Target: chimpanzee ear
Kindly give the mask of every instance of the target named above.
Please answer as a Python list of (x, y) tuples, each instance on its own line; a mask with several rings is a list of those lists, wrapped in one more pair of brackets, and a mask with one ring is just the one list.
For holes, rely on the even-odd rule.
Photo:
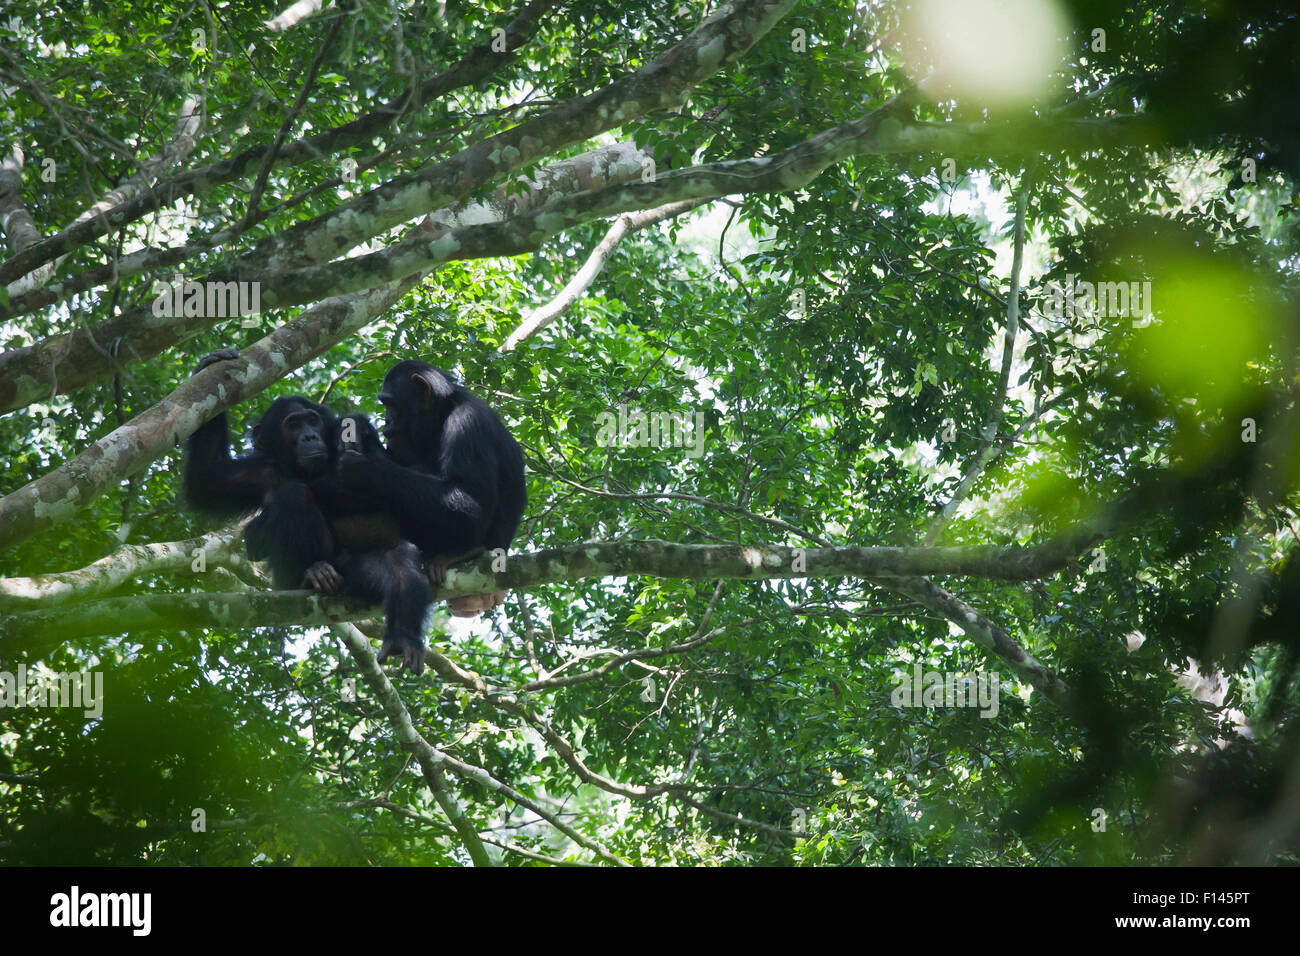
[(259, 422), (252, 425), (252, 442), (255, 449), (261, 451), (267, 451), (267, 437), (265, 431), (265, 426)]
[(423, 397), (423, 405), (428, 408), (436, 401), (444, 401), (453, 397), (455, 393), (454, 383), (445, 375), (437, 369), (423, 369), (412, 374), (411, 379), (417, 386)]

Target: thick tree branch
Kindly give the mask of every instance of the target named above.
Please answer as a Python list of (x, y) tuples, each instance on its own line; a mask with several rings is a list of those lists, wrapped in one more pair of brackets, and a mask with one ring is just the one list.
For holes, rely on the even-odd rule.
[(364, 293), (330, 299), (306, 311), (241, 353), (240, 361), (218, 363), (184, 382), (161, 402), (126, 423), (57, 468), (0, 499), (0, 549), (9, 546), (71, 518), (92, 499), (143, 468), (218, 413), (259, 392), (387, 310), (416, 283), (417, 277), (381, 287)]
[(593, 93), (572, 99), (536, 117), (474, 144), (452, 157), (389, 182), (260, 243), (239, 265), (277, 273), (304, 259), (326, 264), (370, 238), (461, 199), (490, 181), (541, 160), (560, 149), (579, 143), (655, 111), (679, 105), (690, 89), (741, 57), (790, 10), (796, 0), (738, 0), (715, 10), (700, 25), (660, 57)]
[(77, 570), (26, 577), (0, 578), (0, 608), (44, 607), (93, 598), (144, 575), (191, 569), (196, 560), (195, 552), (202, 552), (203, 564), (232, 569), (243, 579), (247, 579), (253, 568), (244, 555), (238, 530), (224, 529), (186, 540), (125, 546), (114, 553)]
[[(412, 87), (372, 112), (335, 128), (287, 145), (277, 157), (277, 165), (299, 165), (367, 142), (397, 119), (412, 102), (425, 103), (482, 80), (511, 59), (514, 52), (536, 32), (542, 16), (555, 5), (555, 0), (534, 0), (505, 29), (505, 53), (497, 53), (487, 41), (474, 48), (465, 58), (419, 86)], [(247, 149), (238, 156), (172, 177), (143, 194), (130, 197), (90, 219), (81, 219), (27, 251), (0, 265), (0, 283), (8, 283), (102, 235), (186, 197), (203, 194), (218, 186), (241, 179), (257, 168), (271, 148), (265, 144)]]
[[(458, 203), (428, 215), (419, 226), (420, 234), (433, 239), (461, 226), (502, 220), (536, 208), (564, 193), (574, 193), (629, 180), (640, 175), (645, 155), (630, 141), (600, 148), (547, 166), (497, 188), (488, 198), (464, 204)], [(66, 301), (78, 293), (144, 273), (163, 275), (206, 251), (217, 248), (238, 237), (247, 228), (247, 221), (233, 227), (193, 239), (189, 244), (165, 248), (145, 247), (111, 262), (62, 279), (46, 288), (12, 299), (7, 306), (0, 306), (0, 320), (32, 313)], [(147, 309), (140, 307), (133, 313), (101, 323), (90, 331), (98, 338), (112, 330), (107, 327), (126, 328), (149, 323)], [(211, 326), (214, 320), (208, 316), (171, 316), (177, 336)], [(262, 211), (252, 219), (259, 220), (269, 213)], [(64, 337), (54, 337), (51, 342), (62, 342)], [(0, 355), (0, 368), (8, 359)], [(32, 349), (40, 350), (44, 343), (37, 343)], [(208, 276), (218, 281), (226, 281), (218, 276)]]
[(284, 32), (290, 29), (319, 12), (325, 0), (296, 0), (275, 16), (264, 22), (264, 26), (271, 32)]
[(286, 273), (259, 272), (253, 276), (273, 291), (263, 294), (263, 301), (282, 306), (367, 287), (378, 278), (391, 279), (428, 270), (449, 261), (524, 254), (538, 249), (544, 241), (569, 229), (599, 219), (676, 203), (702, 202), (737, 193), (782, 192), (804, 187), (830, 166), (856, 155), (939, 151), (947, 155), (973, 151), (998, 154), (1065, 143), (1083, 148), (1144, 142), (1155, 135), (1130, 117), (1116, 117), (1103, 122), (1084, 120), (1051, 126), (1043, 123), (1011, 129), (968, 124), (899, 123), (892, 103), (865, 118), (832, 128), (771, 156), (719, 162), (667, 172), (651, 182), (614, 186), (559, 199), (531, 213), (505, 221), (465, 227), (432, 242), (415, 233), (381, 251)]
[(7, 237), (11, 250), (17, 254), (30, 247), (40, 240), (40, 233), (22, 198), (22, 172), (24, 164), (24, 155), (20, 146), (14, 145), (9, 153), (0, 160), (0, 231)]
[[(952, 547), (930, 548), (862, 547), (800, 549), (782, 546), (691, 545), (652, 540), (604, 542), (509, 556), (507, 571), (493, 573), (491, 554), (450, 569), (440, 599), (500, 590), (529, 590), (560, 582), (632, 575), (694, 580), (820, 578), (865, 578), (881, 580), (926, 575), (956, 575), (1004, 581), (1030, 580), (1057, 572), (1101, 539), (1101, 531), (1084, 528), (1035, 547)], [(231, 595), (215, 593), (153, 593), (13, 614), (7, 620), (4, 645), (20, 649), (47, 648), (63, 640), (93, 635), (206, 627), (238, 628), (282, 624), (320, 625), (373, 617), (374, 608), (347, 598), (323, 598), (307, 590)]]
[[(118, 352), (127, 362), (145, 361), (192, 334), (224, 321), (221, 317), (170, 316), (155, 318), (147, 304), (83, 330), (53, 336), (29, 346), (0, 354), (0, 412), (12, 410), (56, 393), (64, 393), (113, 374), (119, 369), (105, 354), (100, 342), (124, 341), (128, 347)], [(584, 153), (538, 170), (524, 181), (530, 186), (530, 193), (512, 195), (504, 185), (486, 200), (437, 211), (407, 233), (428, 241), (447, 234), (453, 226), (497, 221), (503, 216), (528, 212), (559, 195), (622, 182), (640, 175), (642, 154), (632, 143), (623, 142)], [(131, 271), (130, 255), (121, 263), (123, 271)]]

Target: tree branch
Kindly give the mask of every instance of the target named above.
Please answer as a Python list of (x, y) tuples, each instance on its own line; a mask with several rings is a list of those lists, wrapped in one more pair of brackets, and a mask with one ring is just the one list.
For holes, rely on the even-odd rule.
[(0, 499), (0, 550), (73, 517), (95, 497), (142, 469), (216, 414), (256, 394), (387, 310), (419, 281), (416, 276), (399, 283), (386, 285), (363, 293), (330, 299), (309, 309), (241, 353), (240, 361), (219, 363), (186, 380), (161, 402), (120, 426), (59, 467)]
[(1024, 231), (1028, 184), (1023, 184), (1016, 197), (1013, 261), (1006, 308), (1007, 316), (998, 389), (995, 394), (992, 412), (980, 438), (975, 457), (951, 498), (942, 508), (931, 524), (924, 538), (924, 545), (931, 546), (937, 541), (944, 526), (972, 488), (977, 477), (985, 466), (995, 442), (1004, 416), (1019, 324), (1020, 274), (1023, 259)]
[[(380, 108), (345, 124), (288, 145), (279, 154), (276, 165), (299, 165), (367, 142), (401, 116), (411, 102), (427, 102), (483, 80), (511, 58), (514, 52), (536, 33), (541, 17), (555, 5), (555, 0), (534, 0), (505, 29), (505, 54), (495, 52), (489, 41), (477, 46), (460, 61), (417, 87), (412, 86)], [(245, 177), (267, 154), (270, 146), (255, 146), (234, 157), (193, 170), (187, 171), (156, 185), (151, 191), (129, 198), (89, 219), (80, 219), (17, 257), (0, 264), (0, 283), (8, 283), (110, 231), (189, 196), (204, 194), (213, 188)]]
[(1006, 632), (956, 596), (922, 577), (879, 581), (883, 586), (910, 597), (954, 623), (978, 645), (1007, 663), (1019, 677), (1040, 691), (1049, 699), (1058, 704), (1066, 704), (1069, 700), (1069, 690), (1056, 674), (1036, 659)]
[(279, 273), (268, 265), (249, 277), (262, 282), (264, 302), (282, 306), (367, 287), (378, 278), (390, 280), (452, 261), (525, 254), (535, 251), (550, 237), (595, 220), (680, 202), (703, 202), (738, 193), (791, 191), (807, 185), (827, 168), (854, 155), (941, 151), (948, 155), (971, 151), (1000, 153), (1041, 147), (1040, 140), (1058, 146), (1073, 139), (1084, 149), (1107, 143), (1124, 144), (1153, 137), (1154, 133), (1126, 116), (1104, 121), (1074, 121), (1048, 130), (1046, 124), (1016, 129), (1019, 139), (1011, 138), (1011, 130), (972, 124), (900, 124), (890, 103), (862, 119), (839, 125), (771, 156), (720, 162), (667, 172), (651, 182), (624, 184), (563, 198), (532, 212), (503, 222), (468, 226), (431, 243), (416, 233), (377, 252)]
[(451, 758), (431, 745), (416, 729), (411, 715), (377, 660), (368, 638), (350, 624), (341, 624), (331, 629), (343, 642), (358, 665), (362, 677), (380, 702), (400, 744), (414, 756), (435, 799), (448, 818), (476, 866), (491, 866), (492, 862), (475, 828), (465, 815), (445, 781), (443, 766)]
[(454, 156), (398, 178), (262, 241), (239, 265), (275, 274), (304, 259), (326, 264), (373, 237), (458, 200), (492, 180), (537, 162), (555, 151), (589, 139), (655, 111), (679, 105), (692, 88), (741, 57), (794, 6), (795, 0), (739, 0), (719, 7), (684, 38), (652, 62), (590, 94), (571, 99), (538, 116), (474, 144)]
[(667, 204), (656, 209), (624, 214), (618, 217), (581, 267), (558, 294), (549, 302), (535, 309), (523, 318), (501, 347), (501, 352), (508, 352), (549, 325), (558, 316), (575, 303), (602, 271), (610, 255), (626, 235), (645, 228), (655, 223), (669, 219), (703, 205), (707, 200), (692, 200)]
[(33, 218), (23, 202), (22, 193), (22, 172), (24, 164), (24, 155), (20, 146), (14, 145), (9, 153), (0, 160), (0, 230), (8, 238), (10, 249), (17, 255), (40, 240), (40, 235)]
[[(131, 362), (145, 361), (192, 334), (224, 321), (217, 316), (155, 318), (147, 304), (79, 331), (55, 335), (26, 347), (0, 354), (0, 413), (49, 397), (51, 393), (64, 393), (113, 374), (118, 369), (104, 354), (99, 342), (122, 340), (128, 347), (124, 355)], [(424, 242), (446, 235), (456, 224), (498, 221), (503, 216), (529, 211), (562, 194), (622, 182), (640, 174), (642, 155), (635, 145), (625, 142), (590, 151), (548, 166), (524, 180), (532, 189), (531, 193), (510, 195), (510, 187), (502, 186), (486, 200), (465, 205), (457, 204), (432, 214), (406, 233), (421, 236)], [(120, 266), (122, 272), (133, 271), (129, 255)], [(407, 277), (412, 286), (418, 277)], [(13, 311), (23, 308), (16, 301)]]
[(195, 560), (195, 551), (202, 551), (204, 563), (230, 568), (245, 580), (254, 572), (244, 553), (238, 529), (222, 529), (188, 540), (125, 546), (114, 553), (76, 570), (26, 577), (0, 578), (0, 607), (12, 608), (56, 605), (95, 597), (141, 576), (190, 569)]
[[(173, 138), (158, 153), (142, 162), (136, 172), (119, 186), (79, 214), (73, 223), (73, 227), (83, 223), (104, 223), (107, 211), (147, 189), (161, 171), (176, 164), (194, 149), (202, 119), (201, 100), (192, 94), (185, 98), (180, 109)], [(30, 292), (44, 285), (67, 257), (66, 253), (55, 258), (53, 262), (44, 262), (8, 285), (7, 292), (11, 298)], [(37, 242), (24, 251), (29, 255), (39, 257), (39, 251), (44, 244)], [(24, 258), (20, 252), (10, 263)], [(7, 270), (0, 267), (0, 274)]]
[[(652, 540), (602, 542), (509, 556), (507, 570), (495, 573), (491, 554), (449, 569), (440, 599), (506, 590), (531, 590), (555, 583), (631, 575), (700, 580), (740, 579), (845, 578), (874, 579), (893, 588), (892, 578), (942, 574), (1006, 581), (1028, 580), (1049, 575), (1084, 553), (1102, 536), (1100, 530), (1082, 528), (1032, 548), (979, 546), (928, 548), (862, 547), (800, 549), (782, 546), (691, 545)], [(150, 593), (12, 614), (5, 623), (3, 648), (44, 650), (64, 640), (93, 635), (210, 627), (233, 629), (280, 624), (321, 625), (373, 617), (374, 607), (350, 598), (324, 598), (309, 590), (257, 593)]]

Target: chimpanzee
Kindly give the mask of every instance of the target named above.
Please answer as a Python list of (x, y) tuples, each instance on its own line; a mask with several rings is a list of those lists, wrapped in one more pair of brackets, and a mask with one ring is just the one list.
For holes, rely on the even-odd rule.
[[(417, 675), (424, 669), (423, 626), (433, 598), (417, 546), (402, 538), (398, 525), (374, 500), (341, 486), (338, 463), (346, 435), (337, 416), (328, 408), (294, 395), (277, 398), (253, 427), (253, 453), (236, 459), (230, 456), (227, 418), (223, 412), (197, 430), (187, 442), (184, 470), (185, 497), (197, 510), (229, 518), (261, 508), (245, 530), (245, 545), (252, 560), (269, 560), (276, 589), (310, 587), (327, 594), (342, 589), (385, 606), (387, 627), (378, 660), (396, 656)], [(380, 448), (380, 439), (364, 416), (352, 416), (359, 446)], [(196, 373), (214, 362), (238, 357), (232, 349), (206, 355), (196, 369)]]
[(372, 447), (340, 458), (343, 487), (383, 503), (385, 511), (397, 520), (402, 537), (416, 544), (429, 563), (436, 581), (441, 584), (448, 564), (486, 549), (507, 548), (515, 535), (527, 501), (522, 450), (495, 411), (454, 381), (449, 374), (422, 361), (408, 360), (397, 363), (386, 374), (379, 397), (385, 408), (386, 454)]

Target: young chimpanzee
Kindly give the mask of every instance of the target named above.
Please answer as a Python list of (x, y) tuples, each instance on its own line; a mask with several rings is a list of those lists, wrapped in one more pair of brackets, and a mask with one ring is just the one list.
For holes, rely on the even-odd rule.
[[(416, 674), (423, 672), (423, 625), (433, 598), (417, 546), (402, 538), (398, 526), (374, 501), (341, 486), (338, 463), (346, 435), (337, 416), (328, 408), (297, 396), (277, 398), (253, 427), (253, 452), (245, 457), (231, 458), (227, 418), (223, 412), (197, 430), (187, 442), (184, 469), (185, 496), (200, 511), (229, 518), (261, 508), (245, 530), (245, 545), (252, 560), (268, 560), (276, 589), (308, 587), (330, 594), (339, 589), (385, 605), (387, 627), (378, 660), (397, 655)], [(356, 415), (350, 429), (362, 446), (379, 447), (379, 437), (365, 419)], [(238, 357), (233, 350), (221, 350), (203, 358), (196, 373), (214, 362)]]
[(386, 454), (374, 448), (343, 456), (339, 464), (343, 487), (383, 503), (384, 510), (398, 521), (402, 537), (415, 543), (428, 561), (439, 584), (449, 564), (486, 549), (507, 548), (515, 535), (527, 501), (522, 450), (495, 411), (455, 382), (449, 374), (424, 362), (409, 360), (394, 365), (385, 377), (379, 397), (385, 408)]

